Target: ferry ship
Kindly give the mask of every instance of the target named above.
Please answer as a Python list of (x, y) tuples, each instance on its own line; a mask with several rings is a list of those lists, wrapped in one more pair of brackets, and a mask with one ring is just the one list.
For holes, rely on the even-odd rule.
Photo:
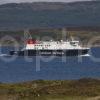
[(24, 48), (19, 51), (10, 51), (10, 55), (26, 56), (77, 56), (84, 55), (88, 54), (88, 52), (90, 48), (81, 46), (79, 41), (72, 40), (62, 41), (64, 40), (58, 41), (51, 41), (53, 40), (47, 41), (39, 41), (31, 39), (28, 39)]

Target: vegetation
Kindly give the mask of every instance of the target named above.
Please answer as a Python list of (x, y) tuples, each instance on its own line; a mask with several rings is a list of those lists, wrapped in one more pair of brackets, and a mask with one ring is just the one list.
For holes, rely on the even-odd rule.
[[(48, 37), (47, 40), (53, 39), (54, 40), (62, 40), (63, 38), (66, 39), (70, 39), (71, 37), (71, 36), (76, 38), (77, 40), (77, 38), (81, 41), (83, 45), (87, 45), (88, 42), (92, 39), (96, 37), (100, 36), (100, 31), (96, 30), (98, 29), (94, 30), (95, 29), (91, 30), (93, 29), (85, 30), (87, 29), (73, 28), (75, 29), (71, 28), (71, 29), (66, 28), (66, 31), (63, 35), (62, 30), (63, 29), (37, 29), (31, 30), (29, 31), (31, 35), (33, 38), (34, 39), (42, 40), (46, 38), (43, 37)], [(23, 45), (24, 41), (24, 31), (0, 31), (0, 43), (2, 43), (4, 45), (12, 45), (13, 43), (11, 42), (14, 42), (10, 40), (12, 39), (6, 38), (7, 40), (2, 42), (1, 40), (6, 36), (10, 36), (14, 38), (20, 45)], [(93, 45), (93, 46), (96, 45), (100, 45), (100, 41), (98, 39)]]
[(14, 30), (30, 28), (50, 28), (68, 27), (79, 26), (77, 27), (86, 26), (95, 27), (100, 26), (99, 17), (100, 19), (100, 1), (98, 0), (93, 0), (91, 1), (67, 3), (63, 3), (57, 2), (59, 3), (54, 2), (54, 3), (47, 2), (31, 3), (22, 3), (18, 4), (14, 3), (8, 4), (0, 5), (0, 30)]
[(1, 83), (0, 86), (0, 98), (5, 98), (4, 100), (8, 100), (7, 98), (10, 98), (10, 100), (87, 100), (89, 98), (100, 96), (100, 80), (92, 79), (82, 79), (78, 80), (69, 80), (71, 81), (66, 80), (50, 81), (40, 80), (28, 82), (19, 83), (15, 83), (11, 84), (12, 83), (6, 84)]

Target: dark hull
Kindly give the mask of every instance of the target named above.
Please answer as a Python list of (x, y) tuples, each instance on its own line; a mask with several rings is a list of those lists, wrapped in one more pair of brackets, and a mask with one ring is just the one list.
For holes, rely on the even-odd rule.
[(10, 51), (10, 55), (14, 55), (23, 56), (75, 56), (88, 54), (89, 49), (81, 49), (77, 50), (76, 48), (76, 50), (74, 49), (70, 50), (72, 49), (68, 50), (30, 50), (20, 51), (14, 52), (16, 51)]

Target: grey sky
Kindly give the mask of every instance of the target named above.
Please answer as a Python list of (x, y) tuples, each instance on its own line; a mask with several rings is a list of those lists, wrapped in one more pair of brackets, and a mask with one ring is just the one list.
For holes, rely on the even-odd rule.
[(0, 0), (0, 4), (9, 3), (13, 3), (18, 2), (16, 3), (23, 2), (35, 2), (42, 1), (40, 2), (44, 1), (55, 2), (59, 1), (57, 2), (66, 2), (79, 1), (92, 1), (90, 0)]

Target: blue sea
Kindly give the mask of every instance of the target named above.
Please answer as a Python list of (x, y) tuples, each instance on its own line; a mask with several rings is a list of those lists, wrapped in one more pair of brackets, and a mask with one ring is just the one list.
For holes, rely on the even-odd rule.
[[(19, 82), (28, 81), (41, 79), (46, 80), (68, 80), (84, 78), (100, 78), (100, 48), (98, 47), (94, 48), (91, 48), (90, 53), (89, 51), (90, 56), (86, 55), (87, 56), (73, 57), (51, 57), (53, 58), (47, 57), (29, 57), (31, 58), (19, 57), (14, 58), (7, 56), (9, 57), (4, 56), (3, 57), (1, 53), (0, 60), (0, 82), (14, 82), (12, 83)], [(3, 53), (7, 53), (9, 52), (9, 48), (8, 47), (4, 47), (0, 50), (2, 54)]]

